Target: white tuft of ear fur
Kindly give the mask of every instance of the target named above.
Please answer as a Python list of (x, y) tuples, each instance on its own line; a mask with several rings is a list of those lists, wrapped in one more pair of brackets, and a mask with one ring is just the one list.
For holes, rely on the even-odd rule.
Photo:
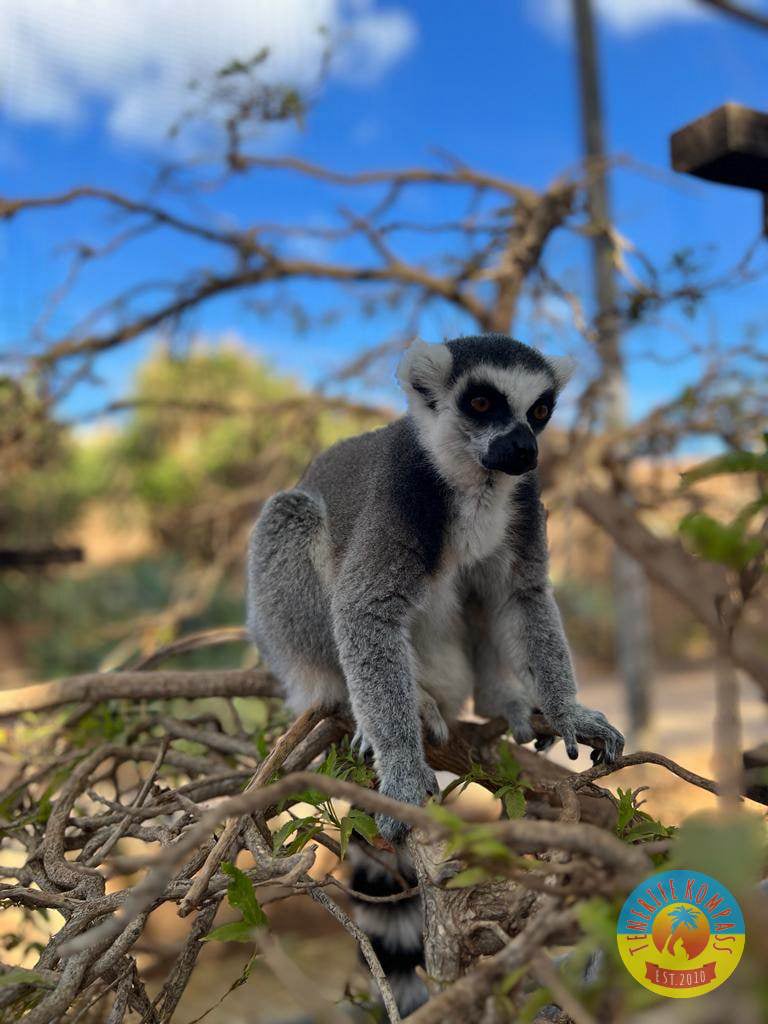
[(397, 377), (409, 397), (417, 397), (432, 408), (437, 396), (447, 380), (452, 366), (452, 356), (445, 344), (430, 344), (416, 338), (404, 354), (397, 369)]
[(562, 357), (547, 357), (547, 362), (555, 376), (556, 388), (558, 392), (562, 390), (571, 378), (576, 368), (576, 360), (570, 356)]

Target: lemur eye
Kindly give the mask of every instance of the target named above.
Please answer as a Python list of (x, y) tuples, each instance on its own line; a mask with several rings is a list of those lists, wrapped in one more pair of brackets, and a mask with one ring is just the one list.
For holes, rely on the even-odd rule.
[(547, 419), (550, 413), (550, 407), (545, 403), (538, 403), (533, 409), (532, 414), (534, 418), (540, 421)]
[(481, 413), (485, 413), (490, 409), (491, 403), (490, 399), (485, 396), (477, 396), (471, 399), (470, 404), (471, 408), (476, 412)]

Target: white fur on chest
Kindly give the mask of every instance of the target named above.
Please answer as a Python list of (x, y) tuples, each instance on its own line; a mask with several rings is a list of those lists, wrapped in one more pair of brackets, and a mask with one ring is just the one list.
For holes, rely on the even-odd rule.
[(455, 516), (449, 536), (447, 558), (461, 568), (468, 568), (487, 558), (504, 546), (513, 514), (511, 496), (518, 478), (504, 477), (494, 480), (493, 485), (484, 484), (459, 495)]

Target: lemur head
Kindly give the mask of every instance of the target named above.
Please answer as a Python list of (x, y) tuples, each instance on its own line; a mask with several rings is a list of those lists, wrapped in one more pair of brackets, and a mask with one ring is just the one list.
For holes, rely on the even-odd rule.
[(531, 347), (501, 334), (462, 337), (438, 345), (416, 340), (405, 353), (397, 372), (408, 398), (409, 410), (416, 424), (421, 440), (441, 474), (455, 484), (470, 486), (495, 473), (517, 476), (536, 468), (538, 456), (537, 437), (549, 422), (558, 395), (573, 371), (570, 359), (547, 358)]

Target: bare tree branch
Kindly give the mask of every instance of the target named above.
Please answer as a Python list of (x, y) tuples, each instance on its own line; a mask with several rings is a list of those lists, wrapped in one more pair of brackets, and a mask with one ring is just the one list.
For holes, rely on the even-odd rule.
[(728, 0), (699, 0), (700, 3), (704, 4), (708, 7), (725, 14), (745, 24), (768, 31), (768, 16), (750, 7), (746, 7)]

